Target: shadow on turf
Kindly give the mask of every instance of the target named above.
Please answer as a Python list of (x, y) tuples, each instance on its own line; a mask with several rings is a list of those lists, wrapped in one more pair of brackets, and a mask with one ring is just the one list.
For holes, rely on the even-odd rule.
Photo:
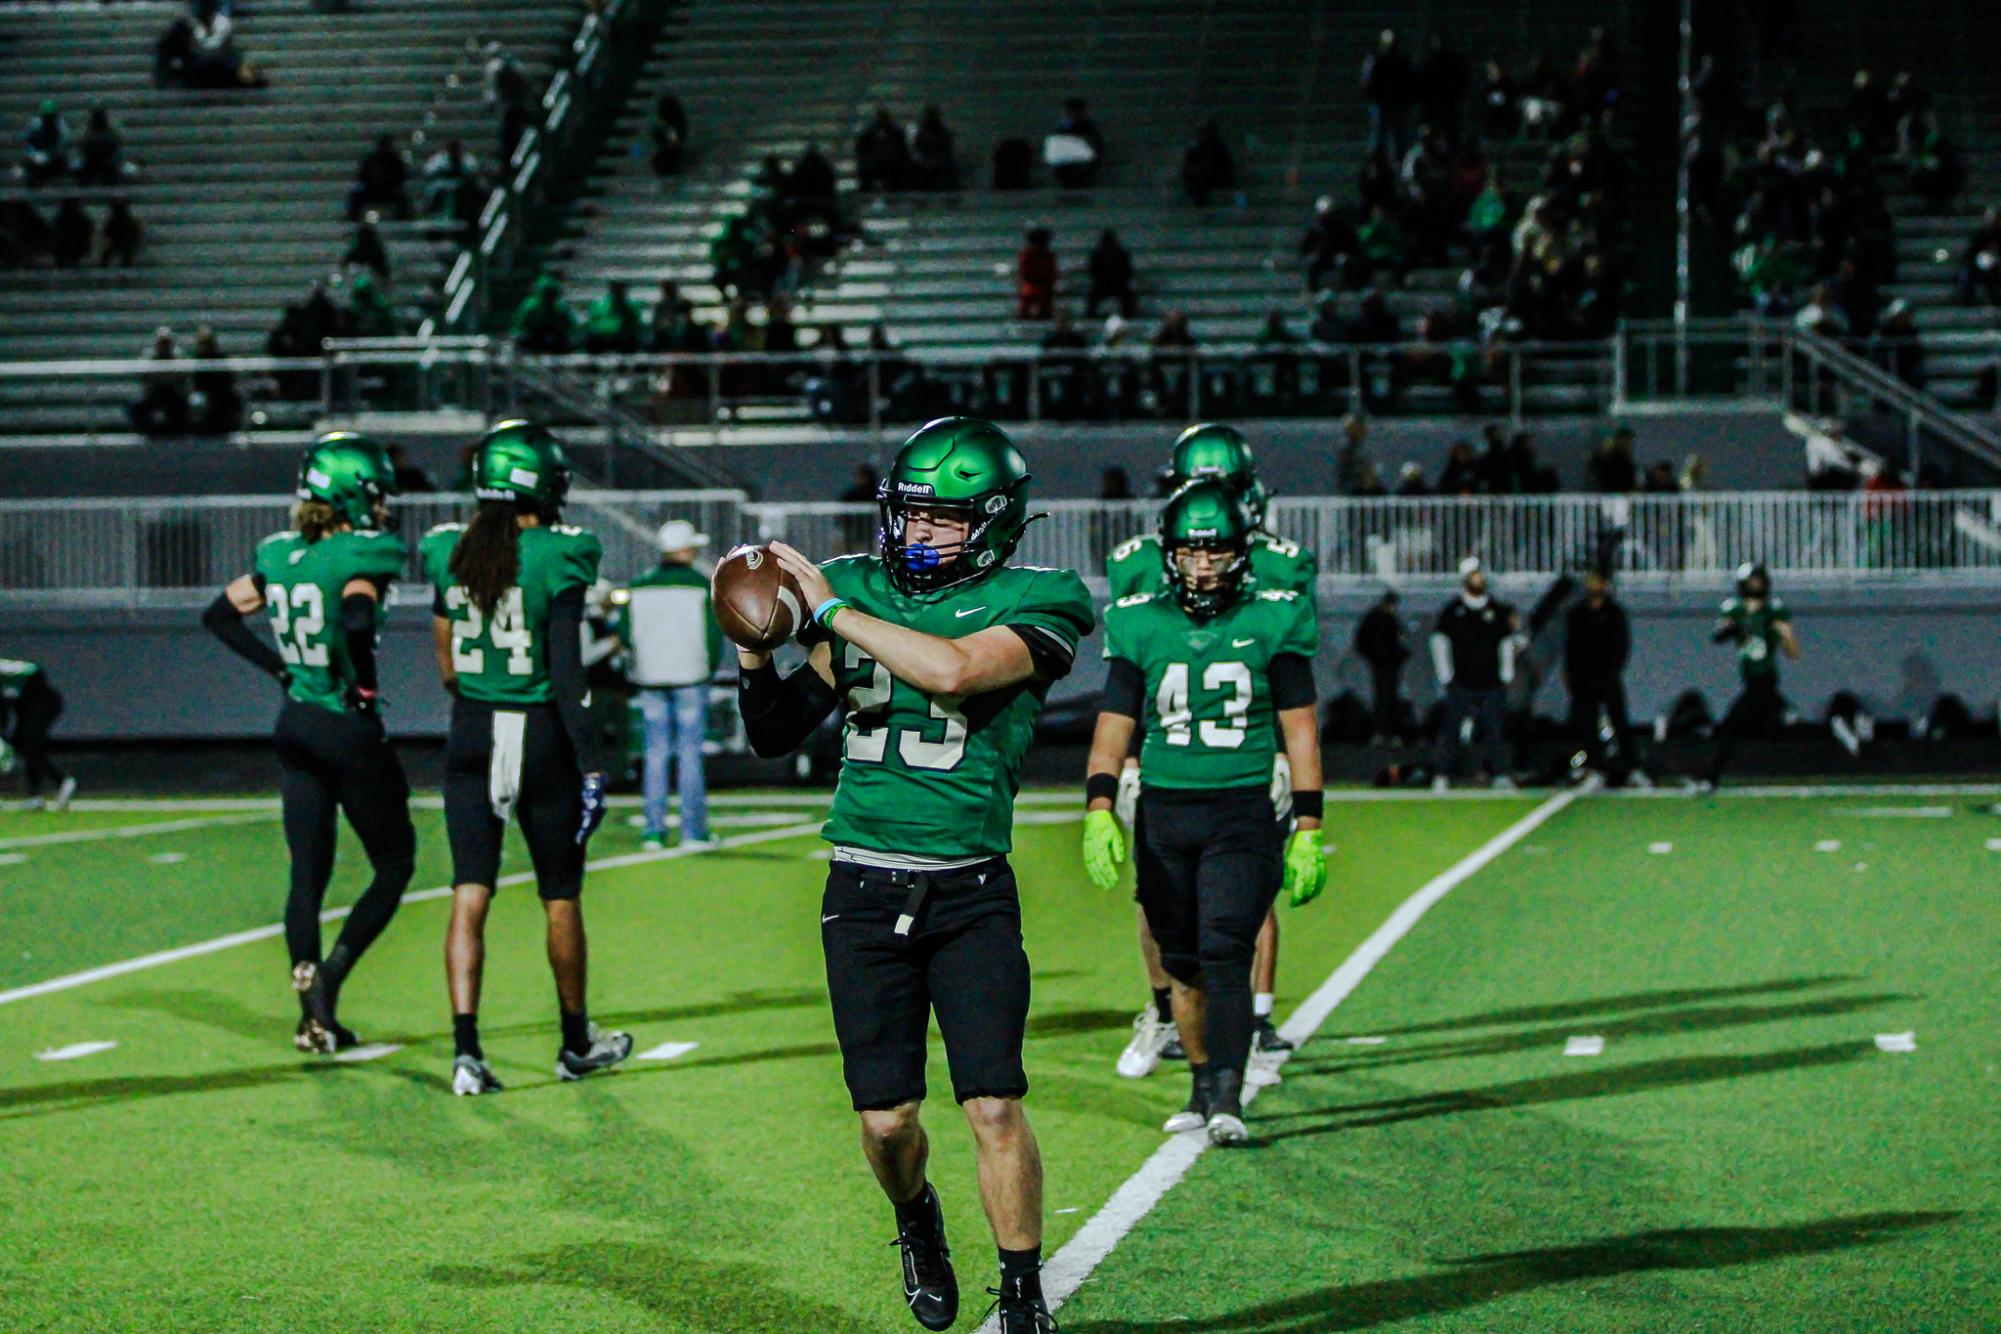
[(851, 1313), (786, 1291), (773, 1284), (774, 1271), (756, 1266), (710, 1262), (659, 1243), (600, 1241), (584, 1245), (564, 1246), (494, 1264), (435, 1266), (427, 1274), (433, 1281), (466, 1289), (495, 1290), (531, 1285), (588, 1290), (624, 1300), (675, 1326), (768, 1330), (838, 1330), (855, 1328), (857, 1321)]
[(1852, 1062), (1874, 1052), (1874, 1041), (1846, 1042), (1756, 1054), (1671, 1058), (1514, 1081), (1470, 1089), (1450, 1090), (1325, 1107), (1271, 1118), (1324, 1122), (1257, 1134), (1250, 1147), (1264, 1147), (1279, 1141), (1470, 1112), (1491, 1111), (1630, 1094)]
[[(1305, 1294), (1196, 1320), (1191, 1327), (1214, 1331), (1257, 1331), (1261, 1334), (1318, 1334), (1322, 1331), (1366, 1329), (1424, 1316), (1460, 1311), (1528, 1291), (1571, 1282), (1652, 1271), (1720, 1269), (1883, 1244), (1956, 1219), (1956, 1211), (1910, 1211), (1838, 1216), (1785, 1226), (1762, 1227), (1717, 1226), (1659, 1229), (1568, 1245), (1447, 1259), (1439, 1271), (1417, 1276), (1322, 1288)], [(1139, 1334), (1161, 1329), (1160, 1321), (1065, 1321), (1068, 1334)]]
[(1724, 986), (1665, 989), (1592, 999), (1504, 1009), (1386, 1029), (1370, 1030), (1386, 1037), (1579, 1018), (1758, 995), (1796, 993), (1860, 981), (1856, 975), (1832, 974)]
[[(1609, 1040), (1699, 1033), (1735, 1027), (1842, 1016), (1920, 997), (1898, 992), (1820, 998), (1777, 1005), (1739, 1005), (1673, 1009), (1590, 1025), (1592, 1032)], [(1339, 1057), (1323, 1054), (1294, 1059), (1289, 1068), (1300, 1074), (1325, 1075), (1445, 1060), (1515, 1053), (1554, 1047), (1576, 1032), (1576, 1024), (1440, 1042), (1405, 1048), (1386, 1046)]]
[[(826, 1002), (823, 989), (787, 989), (737, 992), (719, 1000), (695, 1004), (593, 1013), (592, 1018), (607, 1028), (627, 1028), (650, 1024), (723, 1017), (762, 1011), (819, 1006)], [(482, 1037), (488, 1039), (551, 1031), (553, 1025), (549, 1020), (482, 1028)]]
[(283, 1065), (191, 1075), (109, 1077), (29, 1087), (0, 1089), (0, 1120), (81, 1110), (98, 1104), (189, 1093), (210, 1092), (264, 1086), (312, 1076), (317, 1073), (343, 1067), (292, 1062)]

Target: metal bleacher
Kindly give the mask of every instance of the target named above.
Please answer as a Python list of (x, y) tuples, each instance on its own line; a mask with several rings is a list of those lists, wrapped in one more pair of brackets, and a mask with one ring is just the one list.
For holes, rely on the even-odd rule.
[[(137, 266), (0, 271), (0, 360), (21, 362), (141, 357), (158, 325), (172, 326), (185, 340), (197, 323), (212, 325), (226, 354), (258, 354), (281, 309), (335, 270), (353, 232), (346, 218), (346, 191), (359, 157), (386, 133), (412, 154), (413, 197), (424, 154), (455, 135), (489, 163), (497, 148), (497, 113), (481, 100), (481, 45), (497, 40), (540, 81), (577, 25), (580, 9), (543, 0), (365, 0), (342, 12), (324, 12), (308, 0), (258, 0), (236, 6), (239, 47), (267, 74), (269, 88), (215, 92), (157, 88), (152, 76), (154, 42), (182, 5), (132, 0), (114, 5), (0, 5), (0, 124), (11, 169), (20, 128), (45, 96), (57, 100), (74, 136), (81, 135), (93, 106), (108, 107), (136, 172), (116, 189), (6, 186), (49, 215), (70, 192), (87, 201), (96, 217), (113, 194), (126, 196), (146, 231)], [(49, 376), (0, 380), (0, 411), (8, 435), (82, 433), (117, 438), (133, 381)], [(396, 303), (407, 313), (421, 308), (451, 256), (451, 242), (415, 224), (385, 224)]]
[[(954, 131), (965, 189), (951, 194), (842, 195), (861, 218), (863, 237), (794, 300), (797, 324), (838, 323), (853, 345), (878, 321), (900, 347), (973, 359), (1034, 348), (1046, 326), (1014, 319), (1013, 259), (1027, 225), (1050, 227), (1065, 271), (1061, 300), (1082, 320), (1085, 260), (1101, 229), (1114, 228), (1135, 258), (1140, 299), (1135, 339), (1143, 342), (1166, 310), (1184, 311), (1205, 350), (1248, 345), (1272, 308), (1284, 309), (1297, 336), (1310, 319), (1295, 248), (1318, 194), (1352, 200), (1367, 123), (1357, 84), (1359, 65), (1382, 27), (1399, 27), (1414, 44), (1428, 27), (1446, 28), (1474, 64), (1492, 57), (1519, 68), (1538, 50), (1575, 51), (1596, 15), (1588, 4), (1432, 4), (1419, 11), (1384, 0), (1334, 7), (1306, 0), (1113, 0), (1085, 5), (1039, 0), (997, 6), (966, 0), (909, 5), (886, 0), (827, 0), (810, 11), (770, 0), (692, 4), (672, 39), (656, 47), (569, 231), (563, 268), (572, 299), (589, 300), (610, 279), (630, 280), (640, 301), (671, 277), (709, 321), (724, 313), (708, 262), (708, 242), (751, 192), (750, 177), (768, 153), (789, 159), (816, 142), (852, 183), (854, 136), (879, 104), (906, 124), (935, 102)], [(1000, 139), (1017, 135), (1039, 146), (1068, 95), (1085, 96), (1108, 144), (1099, 184), (1090, 190), (1057, 190), (1038, 165), (1036, 188), (1006, 193), (991, 189), (991, 152)], [(1243, 199), (1190, 204), (1179, 187), (1180, 154), (1201, 122), (1216, 118), (1237, 160)], [(655, 97), (667, 89), (679, 95), (690, 115), (693, 158), (685, 175), (659, 181), (640, 150)], [(1537, 412), (1572, 410), (1591, 400), (1597, 368), (1544, 358), (1523, 398)], [(1456, 270), (1419, 270), (1388, 299), (1408, 329), (1426, 309), (1456, 302)], [(1519, 198), (1533, 193), (1547, 144), (1488, 144)]]

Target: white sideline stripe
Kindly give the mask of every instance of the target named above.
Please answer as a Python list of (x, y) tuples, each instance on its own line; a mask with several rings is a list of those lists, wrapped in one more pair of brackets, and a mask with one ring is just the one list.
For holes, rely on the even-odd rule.
[(1916, 1048), (1914, 1030), (1900, 1033), (1888, 1033), (1875, 1035), (1874, 1043), (1878, 1050), (1888, 1053), (1914, 1052)]
[[(227, 950), (239, 946), (283, 935), (283, 923), (276, 923), (100, 966), (0, 992), (0, 1006)], [(724, 839), (715, 848), (695, 849), (674, 848), (616, 856), (586, 863), (589, 871), (608, 870), (817, 833), (822, 823), (817, 820), (781, 828), (761, 830)], [(449, 897), (453, 887), (446, 885), (404, 894), (403, 904)], [(501, 876), (496, 885), (507, 886), (533, 881), (533, 871)], [(321, 912), (321, 921), (326, 924), (346, 917), (350, 909), (344, 906)]]
[(343, 1063), (364, 1063), (387, 1056), (402, 1049), (402, 1044), (388, 1043), (363, 1044), (337, 1053), (331, 1058), (336, 1062)]
[(699, 1044), (693, 1041), (669, 1041), (658, 1045), (643, 1052), (637, 1053), (635, 1059), (664, 1061), (675, 1059), (696, 1049)]
[(1606, 1040), (1601, 1036), (1589, 1035), (1570, 1036), (1566, 1042), (1563, 1054), (1567, 1057), (1593, 1057), (1603, 1054)]
[[(1523, 817), (1412, 894), (1295, 1010), (1279, 1032), (1302, 1048), (1333, 1012), (1419, 920), (1451, 891), (1576, 800), (1579, 792), (1567, 790), (1550, 796)], [(1047, 1263), (1043, 1273), (1043, 1289), (1053, 1311), (1060, 1306), (1184, 1175), (1210, 1144), (1204, 1134), (1192, 1132), (1168, 1138), (1148, 1159)], [(998, 1321), (991, 1319), (979, 1327), (979, 1334), (998, 1334)], [(1256, 1088), (1246, 1088), (1243, 1100), (1248, 1104), (1257, 1094)]]
[(0, 848), (6, 849), (50, 846), (143, 837), (151, 835), (187, 831), (204, 828), (267, 822), (277, 817), (275, 808), (242, 814), (179, 819), (97, 829), (73, 830), (47, 834), (0, 838)]
[(44, 1050), (36, 1053), (34, 1058), (47, 1062), (67, 1061), (86, 1057), (116, 1048), (118, 1044), (114, 1041), (100, 1040), (78, 1042), (58, 1048)]

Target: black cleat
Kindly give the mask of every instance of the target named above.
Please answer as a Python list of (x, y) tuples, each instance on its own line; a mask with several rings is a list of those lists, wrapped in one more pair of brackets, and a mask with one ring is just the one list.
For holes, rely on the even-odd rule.
[(590, 1074), (617, 1064), (630, 1056), (634, 1040), (624, 1032), (601, 1030), (594, 1023), (589, 1026), (591, 1045), (586, 1051), (579, 1053), (564, 1049), (559, 1050), (555, 1072), (560, 1080), (566, 1082), (580, 1080)]
[(1017, 1291), (1010, 1293), (1005, 1279), (1002, 1288), (986, 1290), (995, 1297), (999, 1316), (998, 1328), (1001, 1334), (1059, 1334), (1059, 1327), (1041, 1294), (1030, 1296)]
[(1253, 1052), (1257, 1054), (1269, 1054), (1288, 1053), (1295, 1050), (1295, 1044), (1283, 1037), (1276, 1029), (1269, 1016), (1259, 1016), (1255, 1019), (1253, 1035)]
[(1210, 1144), (1220, 1147), (1229, 1147), (1244, 1144), (1249, 1136), (1243, 1117), (1242, 1098), (1243, 1074), (1236, 1070), (1211, 1070), (1207, 1133)]
[(914, 1318), (928, 1330), (941, 1331), (948, 1329), (956, 1322), (959, 1306), (959, 1290), (946, 1241), (942, 1216), (934, 1191), (927, 1183), (925, 1191), (931, 1202), (930, 1219), (899, 1227), (899, 1235), (892, 1244), (901, 1250), (902, 1280), (905, 1300)]
[(301, 1051), (331, 1056), (337, 1048), (336, 1032), (338, 1026), (323, 977), (318, 966), (311, 961), (300, 961), (292, 969), (292, 985), (301, 1002), (302, 1018), (294, 1038), (294, 1045)]

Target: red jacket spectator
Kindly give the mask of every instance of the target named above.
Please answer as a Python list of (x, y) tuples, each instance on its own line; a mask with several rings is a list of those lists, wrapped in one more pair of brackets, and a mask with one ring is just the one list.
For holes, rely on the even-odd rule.
[(1045, 228), (1034, 228), (1027, 233), (1026, 242), (1017, 257), (1018, 299), (1018, 318), (1037, 320), (1050, 318), (1059, 276), (1059, 263), (1051, 245), (1051, 233)]

